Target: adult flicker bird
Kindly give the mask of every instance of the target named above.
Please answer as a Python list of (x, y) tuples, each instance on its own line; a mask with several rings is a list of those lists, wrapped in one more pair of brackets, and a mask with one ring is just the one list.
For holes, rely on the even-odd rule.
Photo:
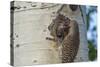
[(79, 37), (79, 28), (77, 22), (73, 20), (71, 20), (67, 17), (63, 16), (64, 15), (59, 14), (53, 21), (51, 24), (48, 28), (50, 30), (51, 34), (54, 38), (54, 39), (57, 44), (58, 48), (60, 48), (59, 51), (60, 49), (60, 54), (62, 61), (61, 59), (62, 63), (73, 62), (77, 54), (79, 47), (80, 40)]

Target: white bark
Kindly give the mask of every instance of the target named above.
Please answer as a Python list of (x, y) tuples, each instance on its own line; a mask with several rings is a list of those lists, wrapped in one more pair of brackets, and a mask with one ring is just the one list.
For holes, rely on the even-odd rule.
[[(14, 66), (18, 66), (38, 64), (46, 64), (57, 63), (61, 63), (55, 43), (51, 41), (46, 40), (45, 38), (50, 36), (51, 37), (48, 30), (48, 25), (52, 22), (53, 18), (57, 15), (53, 14), (55, 13), (63, 6), (60, 4), (47, 4), (35, 3), (19, 2), (15, 2), (15, 5), (13, 6), (21, 6), (21, 8), (14, 11), (14, 42)], [(75, 61), (88, 61), (88, 52), (86, 32), (86, 22), (83, 22), (83, 18), (81, 14), (80, 8), (78, 8), (78, 10), (74, 12), (72, 12), (69, 8), (67, 4), (66, 6), (64, 6), (62, 10), (60, 10), (61, 13), (70, 18), (77, 21), (79, 25), (80, 37), (80, 45), (77, 57), (76, 57)], [(36, 5), (36, 7), (32, 7), (31, 5)], [(85, 10), (83, 7), (82, 8), (82, 10)], [(26, 7), (26, 8), (23, 7), (27, 6)], [(84, 15), (85, 17), (85, 12)], [(85, 18), (84, 20), (86, 20)], [(42, 9), (43, 8), (45, 9)]]

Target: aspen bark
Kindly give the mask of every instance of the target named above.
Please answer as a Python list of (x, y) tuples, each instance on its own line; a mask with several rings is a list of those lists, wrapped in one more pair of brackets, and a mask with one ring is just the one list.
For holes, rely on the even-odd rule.
[(46, 40), (46, 37), (52, 37), (49, 32), (48, 27), (49, 25), (56, 16), (57, 11), (58, 12), (64, 15), (69, 18), (77, 21), (79, 26), (80, 38), (80, 44), (77, 56), (75, 60), (73, 61), (77, 62), (88, 61), (88, 47), (86, 33), (86, 19), (85, 10), (85, 6), (81, 6), (75, 11), (71, 11), (71, 8), (70, 10), (69, 5), (64, 5), (64, 6), (61, 4), (43, 3), (29, 2), (25, 2), (15, 1), (13, 7), (16, 7), (13, 12), (12, 10), (13, 16), (13, 42), (15, 42), (11, 45), (13, 45), (14, 53), (13, 51), (14, 66), (35, 65), (33, 64), (48, 64), (61, 63), (61, 59), (59, 57), (59, 53), (57, 48), (55, 42), (50, 41)]

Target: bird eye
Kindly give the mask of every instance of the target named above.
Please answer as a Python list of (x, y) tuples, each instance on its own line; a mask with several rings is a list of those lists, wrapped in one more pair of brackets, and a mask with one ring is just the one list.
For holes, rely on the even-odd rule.
[(57, 37), (61, 38), (62, 37), (61, 33), (60, 36), (58, 33)]
[(57, 33), (57, 37), (61, 38), (62, 36), (63, 38), (63, 30), (58, 30)]

